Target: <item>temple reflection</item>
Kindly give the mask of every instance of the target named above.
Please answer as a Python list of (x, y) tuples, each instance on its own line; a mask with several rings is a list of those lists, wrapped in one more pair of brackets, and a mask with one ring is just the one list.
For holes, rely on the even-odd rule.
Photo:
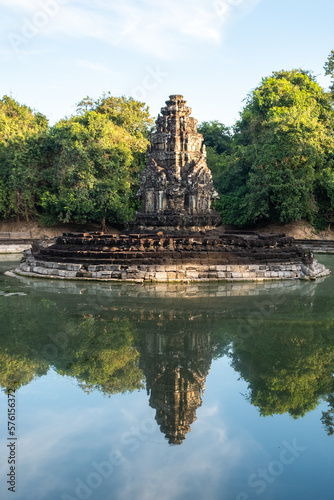
[(190, 332), (177, 332), (168, 335), (149, 333), (145, 335), (140, 350), (140, 366), (145, 376), (147, 392), (150, 397), (149, 402), (150, 406), (156, 410), (156, 420), (161, 430), (165, 435), (170, 444), (181, 444), (191, 430), (191, 425), (196, 419), (196, 411), (201, 406), (205, 388), (205, 381), (210, 369), (212, 358), (212, 350), (210, 334), (188, 331)]

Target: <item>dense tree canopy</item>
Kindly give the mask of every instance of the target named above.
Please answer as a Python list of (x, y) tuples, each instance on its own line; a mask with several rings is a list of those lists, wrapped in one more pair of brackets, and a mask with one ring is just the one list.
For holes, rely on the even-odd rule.
[(138, 175), (145, 162), (145, 153), (148, 143), (148, 131), (152, 121), (148, 109), (145, 105), (130, 98), (116, 98), (105, 93), (97, 102), (85, 97), (78, 106), (78, 115), (62, 120), (53, 127), (49, 128), (45, 117), (5, 96), (0, 104), (0, 216), (6, 218), (16, 215), (18, 219), (23, 216), (26, 220), (41, 213), (45, 222), (51, 223), (62, 222), (75, 222), (79, 223), (94, 222), (105, 224), (107, 220), (120, 223), (130, 219), (136, 206), (134, 196), (138, 183)]
[(64, 222), (72, 221), (82, 223), (89, 221), (101, 222), (104, 227), (107, 220), (121, 223), (131, 219), (135, 206), (134, 195), (138, 182), (138, 175), (145, 162), (145, 153), (148, 143), (148, 129), (151, 122), (147, 106), (130, 98), (116, 98), (106, 94), (96, 101), (86, 98), (78, 104), (79, 115), (62, 120), (51, 129), (48, 139), (48, 149), (55, 152), (52, 163), (48, 169), (47, 176), (51, 181), (49, 188), (43, 193), (42, 204), (44, 211), (54, 219)]
[(216, 121), (204, 122), (198, 126), (198, 131), (203, 135), (207, 153), (207, 164), (212, 173), (214, 182), (217, 184), (224, 170), (226, 162), (226, 158), (232, 153), (232, 137), (230, 129), (223, 124), (215, 120)]
[(262, 84), (250, 94), (247, 103), (235, 128), (234, 143), (234, 150), (227, 163), (227, 170), (220, 183), (221, 200), (220, 206), (224, 222), (243, 226), (243, 225), (267, 222), (289, 222), (305, 218), (311, 221), (319, 215), (320, 207), (318, 203), (317, 192), (322, 189), (331, 200), (331, 179), (333, 147), (333, 127), (334, 121), (333, 112), (328, 94), (324, 92), (309, 73), (301, 70), (275, 72), (271, 77), (263, 79)]
[(35, 113), (31, 108), (20, 104), (10, 97), (4, 96), (0, 103), (0, 215), (5, 218), (16, 216), (18, 220), (23, 217), (27, 220), (36, 213), (36, 194), (40, 186), (41, 180), (40, 164), (41, 158), (40, 144), (41, 138), (46, 136), (48, 125), (46, 117), (39, 113)]

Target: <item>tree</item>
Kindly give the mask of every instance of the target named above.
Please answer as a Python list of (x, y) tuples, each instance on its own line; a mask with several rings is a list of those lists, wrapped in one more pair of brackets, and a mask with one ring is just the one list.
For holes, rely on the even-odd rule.
[(332, 79), (333, 80), (330, 87), (330, 90), (333, 96), (334, 96), (334, 50), (332, 50), (328, 57), (328, 58), (324, 66), (326, 76), (330, 76)]
[(150, 129), (153, 125), (153, 121), (149, 113), (149, 108), (145, 103), (135, 100), (131, 97), (113, 97), (109, 92), (103, 94), (95, 103), (93, 109), (98, 113), (106, 115), (114, 124), (126, 129), (131, 135), (136, 138), (139, 143), (143, 140), (147, 139)]
[(34, 112), (31, 108), (20, 104), (11, 97), (4, 96), (0, 103), (0, 214), (5, 218), (16, 216), (18, 221), (22, 216), (28, 221), (35, 213), (36, 194), (41, 182), (40, 162), (41, 158), (40, 149), (40, 142), (48, 130), (48, 123), (46, 117), (39, 113)]
[(213, 121), (203, 122), (198, 126), (198, 132), (202, 134), (204, 138), (204, 142), (207, 148), (211, 148), (215, 150), (216, 153), (220, 155), (224, 153), (229, 154), (231, 153), (231, 136), (230, 129), (222, 123), (221, 123), (216, 120)]
[[(151, 120), (147, 108), (143, 108), (144, 104), (129, 98), (114, 98), (109, 95), (105, 96), (94, 103), (94, 109), (68, 119), (62, 120), (51, 129), (47, 148), (53, 151), (53, 162), (45, 174), (49, 185), (42, 198), (42, 207), (49, 216), (63, 222), (100, 222), (104, 228), (107, 221), (121, 223), (131, 219), (135, 206), (134, 194), (137, 188), (139, 171), (143, 168), (147, 146), (147, 129)], [(90, 98), (85, 98), (82, 102), (87, 103)]]
[(226, 159), (231, 154), (232, 148), (232, 138), (230, 129), (223, 124), (215, 120), (216, 121), (202, 122), (198, 127), (198, 132), (202, 134), (204, 139), (204, 143), (206, 147), (207, 155), (207, 164), (211, 171), (213, 176), (214, 183), (219, 184), (219, 179), (226, 167)]
[(225, 175), (221, 176), (219, 188), (221, 195), (220, 208), (224, 222), (241, 226), (266, 222), (280, 222), (285, 223), (305, 218), (312, 221), (320, 213), (315, 192), (317, 183), (326, 168), (331, 168), (331, 159), (333, 148), (333, 129), (334, 117), (329, 96), (317, 83), (311, 74), (302, 70), (276, 72), (270, 77), (263, 79), (261, 85), (249, 95), (247, 103), (235, 128), (233, 156), (229, 157)]

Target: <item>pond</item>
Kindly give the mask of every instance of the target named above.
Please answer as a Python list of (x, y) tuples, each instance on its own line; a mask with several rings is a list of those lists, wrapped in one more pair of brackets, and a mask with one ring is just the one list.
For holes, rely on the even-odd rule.
[[(334, 275), (311, 282), (294, 281), (258, 283), (166, 284), (146, 285), (59, 281), (11, 277), (2, 274), (16, 265), (12, 257), (0, 257), (0, 415), (0, 479), (1, 498), (20, 500), (156, 500), (200, 500), (204, 499), (245, 500), (324, 500), (332, 497), (334, 425)], [(334, 271), (334, 255), (320, 256), (320, 261)]]

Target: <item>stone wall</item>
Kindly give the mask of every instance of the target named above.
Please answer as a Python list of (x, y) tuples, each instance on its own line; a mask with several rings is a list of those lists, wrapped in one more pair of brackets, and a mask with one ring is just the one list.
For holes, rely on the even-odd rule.
[(330, 253), (328, 254), (334, 253), (334, 240), (305, 240), (299, 239), (294, 241), (303, 249), (306, 250), (312, 250), (312, 252), (321, 253), (325, 254)]
[(245, 280), (254, 281), (260, 281), (280, 279), (310, 279), (328, 275), (329, 271), (321, 264), (315, 260), (310, 265), (290, 262), (279, 264), (214, 265), (206, 264), (197, 265), (177, 264), (153, 265), (142, 264), (136, 265), (97, 265), (50, 262), (38, 260), (29, 255), (16, 271), (20, 275), (67, 279), (78, 279), (147, 282), (188, 282), (192, 281), (196, 282), (217, 281), (241, 281)]
[(24, 242), (20, 241), (16, 242), (11, 241), (3, 242), (0, 239), (0, 254), (19, 254), (31, 248), (31, 240)]

